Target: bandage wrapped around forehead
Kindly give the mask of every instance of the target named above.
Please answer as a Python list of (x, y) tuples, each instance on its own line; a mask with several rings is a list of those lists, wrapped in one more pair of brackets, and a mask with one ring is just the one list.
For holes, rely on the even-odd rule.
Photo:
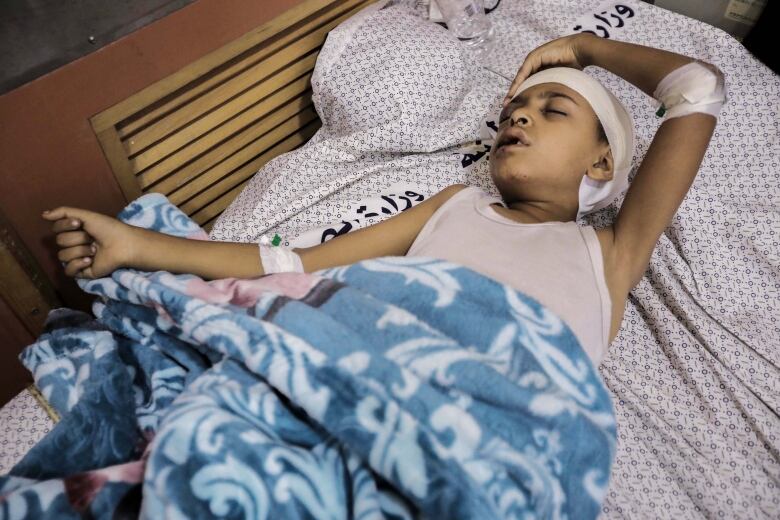
[(630, 114), (619, 100), (595, 78), (584, 72), (570, 67), (554, 67), (537, 72), (526, 79), (518, 88), (517, 94), (528, 88), (543, 83), (560, 83), (577, 92), (588, 101), (602, 125), (605, 131), (612, 153), (614, 164), (613, 178), (609, 181), (594, 180), (586, 175), (582, 179), (579, 190), (579, 200), (578, 219), (587, 214), (605, 207), (615, 200), (628, 184), (628, 175), (631, 170), (635, 144), (634, 121)]

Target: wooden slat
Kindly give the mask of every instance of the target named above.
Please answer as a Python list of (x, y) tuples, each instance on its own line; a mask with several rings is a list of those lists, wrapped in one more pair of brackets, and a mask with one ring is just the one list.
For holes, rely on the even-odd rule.
[(96, 135), (106, 158), (118, 182), (126, 201), (129, 202), (137, 198), (142, 195), (142, 191), (135, 177), (132, 167), (125, 154), (124, 149), (115, 128), (109, 127), (97, 133)]
[[(223, 157), (235, 151), (236, 147), (231, 136), (245, 133), (249, 127), (258, 132), (257, 123), (269, 118), (273, 118), (274, 110), (292, 103), (299, 110), (311, 101), (311, 92), (308, 88), (310, 83), (310, 74), (296, 80), (256, 106), (223, 125), (216, 128), (209, 134), (194, 140), (169, 156), (140, 174), (137, 181), (145, 191), (177, 169), (182, 171), (181, 175), (186, 175), (192, 178), (193, 171), (204, 171), (202, 158), (204, 152), (210, 157), (208, 151), (217, 144)], [(163, 185), (156, 185), (155, 191), (166, 192)]]
[[(189, 197), (200, 189), (189, 185), (203, 182), (201, 176), (207, 171), (219, 163), (239, 152), (248, 144), (257, 139), (271, 129), (301, 111), (311, 103), (309, 90), (306, 93), (286, 103), (267, 117), (259, 120), (237, 133), (232, 135), (225, 141), (203, 154), (193, 151), (189, 152), (189, 157), (196, 156), (196, 158), (154, 185), (150, 185), (146, 188), (168, 195), (173, 203), (177, 204), (174, 199), (181, 196), (188, 198), (187, 191), (190, 190)], [(158, 166), (147, 172), (150, 174), (155, 173), (161, 177), (173, 167), (167, 163), (178, 158), (182, 153), (178, 153), (160, 164), (161, 171), (155, 172)], [(145, 172), (139, 180), (143, 186), (150, 182)], [(171, 199), (171, 194), (176, 194), (177, 190), (184, 192)], [(183, 150), (183, 154), (188, 154), (189, 145)], [(195, 148), (200, 144), (195, 141), (191, 147)]]
[[(292, 150), (305, 143), (321, 126), (320, 121), (311, 117), (310, 122), (314, 123), (301, 130), (299, 125), (294, 128), (294, 133), (289, 133), (285, 138), (278, 140), (275, 145), (267, 149), (245, 164), (237, 161), (233, 170), (222, 176), (215, 175), (213, 183), (205, 186), (203, 190), (183, 203), (177, 204), (184, 213), (192, 214), (207, 206), (212, 201), (238, 183), (254, 175), (262, 166), (275, 157)], [(262, 148), (261, 144), (256, 148)]]
[(280, 16), (93, 117), (90, 121), (123, 193), (128, 202), (148, 192), (161, 192), (203, 226), (209, 226), (260, 168), (270, 160), (303, 144), (322, 126), (311, 100), (311, 79), (319, 51), (329, 31), (376, 0), (306, 0)]
[[(140, 115), (136, 115), (131, 121), (121, 123), (118, 129), (120, 136), (123, 140), (149, 124), (182, 105), (219, 85), (248, 67), (257, 60), (261, 60), (287, 46), (317, 28), (326, 18), (315, 17), (296, 28), (275, 39), (269, 38), (264, 44), (263, 48), (255, 54), (250, 52), (246, 56), (233, 58), (234, 63), (226, 63), (227, 67), (214, 71), (211, 76), (200, 83), (187, 88), (179, 93), (172, 99), (157, 104)], [(339, 23), (374, 1), (358, 0), (350, 0), (339, 5), (331, 6), (332, 10), (327, 13), (327, 17), (338, 16)], [(211, 59), (211, 54), (203, 59)]]
[[(310, 122), (319, 119), (311, 104), (307, 109), (294, 114), (275, 126), (268, 128), (268, 132), (259, 136), (255, 134), (254, 139), (250, 141), (237, 153), (230, 156), (197, 178), (185, 184), (179, 189), (167, 195), (172, 203), (179, 206), (222, 178), (233, 174), (234, 169), (262, 153), (266, 155), (266, 151), (275, 149), (276, 153), (269, 155), (266, 161), (284, 152), (274, 146)], [(252, 137), (251, 132), (246, 135)]]
[(59, 415), (45, 398), (35, 384), (32, 384), (27, 387), (27, 389), (40, 405), (46, 412), (56, 425), (60, 420)]
[(147, 107), (151, 105), (199, 77), (203, 76), (215, 68), (215, 64), (225, 63), (253, 47), (292, 27), (318, 12), (339, 4), (340, 0), (306, 0), (261, 26), (256, 28), (239, 38), (212, 52), (177, 72), (144, 89), (127, 99), (94, 116), (90, 119), (96, 132), (113, 126), (139, 111), (139, 107)]
[[(262, 81), (257, 81), (260, 76), (259, 70), (250, 71), (237, 77), (235, 81), (224, 84), (198, 98), (198, 99), (180, 108), (131, 137), (125, 144), (126, 153), (130, 156), (138, 155), (137, 172), (154, 162), (159, 156), (159, 152), (153, 153), (159, 148), (175, 150), (184, 142), (201, 135), (204, 129), (212, 128), (259, 101), (296, 78), (312, 70), (318, 54), (314, 53), (297, 61), (298, 55), (288, 54), (273, 55), (278, 58), (292, 63), (283, 69), (266, 75)], [(140, 153), (148, 147), (150, 151)]]
[[(190, 216), (200, 224), (205, 223), (218, 216), (235, 198), (241, 190), (249, 182), (250, 178), (240, 184), (223, 195), (219, 197), (199, 211)], [(305, 133), (299, 132), (290, 138), (294, 140), (298, 140), (302, 145), (308, 138)], [(319, 123), (311, 125), (315, 129), (311, 132), (311, 136), (316, 131), (316, 127)]]
[[(228, 117), (250, 105), (291, 80), (313, 69), (317, 58), (317, 53), (311, 54), (300, 62), (295, 62), (300, 57), (319, 50), (328, 32), (344, 20), (353, 15), (353, 10), (348, 12), (324, 25), (318, 29), (247, 69), (228, 81), (168, 114), (131, 137), (125, 144), (128, 156), (133, 156), (169, 135), (174, 134), (179, 141), (165, 142), (165, 146), (176, 150), (179, 142), (193, 136), (197, 129), (210, 125), (209, 121), (220, 120), (211, 110), (230, 100), (218, 113), (221, 117)], [(182, 133), (176, 131), (207, 113), (207, 122), (198, 121), (198, 125), (189, 125)], [(139, 171), (145, 167), (140, 163), (136, 171)], [(259, 83), (258, 78), (267, 78)]]
[(201, 225), (201, 226), (206, 232), (210, 234), (212, 228), (216, 221), (216, 217), (205, 224)]
[[(280, 104), (283, 99), (290, 99), (296, 93), (304, 91), (309, 87), (312, 70), (317, 56), (313, 54), (297, 62), (269, 80), (261, 84), (178, 132), (134, 158), (131, 158), (131, 165), (136, 173), (144, 170), (187, 144), (207, 134), (212, 130), (219, 129), (215, 134), (234, 132), (235, 127), (247, 126), (254, 118), (260, 117)], [(156, 175), (148, 174), (141, 181), (142, 187), (154, 182)], [(290, 87), (285, 89), (285, 93), (277, 96), (270, 95), (291, 82), (295, 83)], [(234, 117), (226, 129), (218, 128), (224, 123)]]

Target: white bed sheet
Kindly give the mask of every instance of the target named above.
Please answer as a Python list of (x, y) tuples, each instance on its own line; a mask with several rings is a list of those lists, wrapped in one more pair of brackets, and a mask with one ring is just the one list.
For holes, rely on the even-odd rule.
[(54, 421), (28, 388), (24, 389), (0, 409), (0, 474), (5, 474), (40, 440), (54, 427)]
[[(425, 20), (428, 11), (423, 3), (410, 0), (380, 10), (380, 1), (330, 32), (313, 77), (314, 99), (324, 125), (308, 144), (267, 164), (215, 224), (210, 237), (222, 240), (255, 241), (262, 232), (293, 238), (349, 216), (357, 201), (368, 199), (399, 182), (426, 186), (428, 195), (459, 181), (496, 193), (488, 174), (485, 132), (526, 52), (553, 38), (579, 30), (591, 30), (624, 41), (668, 49), (717, 64), (726, 73), (731, 91), (697, 178), (672, 223), (658, 243), (645, 277), (630, 295), (620, 333), (599, 368), (613, 396), (618, 422), (618, 452), (603, 513), (605, 518), (780, 518), (780, 243), (780, 79), (725, 32), (704, 23), (636, 0), (616, 3), (567, 0), (504, 0), (491, 14), (499, 46), (487, 62), (476, 63), (443, 28)], [(650, 97), (604, 69), (587, 68), (626, 103), (637, 123), (636, 165), (642, 159), (659, 124)], [(597, 227), (609, 223), (616, 213), (614, 204), (584, 221)]]

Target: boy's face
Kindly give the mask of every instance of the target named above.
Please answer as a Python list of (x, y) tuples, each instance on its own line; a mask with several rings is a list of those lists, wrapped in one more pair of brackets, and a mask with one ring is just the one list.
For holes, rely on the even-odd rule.
[[(578, 205), (578, 192), (582, 177), (609, 149), (609, 145), (598, 140), (598, 118), (587, 100), (574, 90), (559, 83), (542, 83), (523, 90), (501, 111), (498, 130), (490, 156), (491, 177), (507, 203), (522, 200), (553, 200)], [(512, 137), (513, 132), (515, 139), (521, 136), (528, 144), (511, 146), (505, 142)]]

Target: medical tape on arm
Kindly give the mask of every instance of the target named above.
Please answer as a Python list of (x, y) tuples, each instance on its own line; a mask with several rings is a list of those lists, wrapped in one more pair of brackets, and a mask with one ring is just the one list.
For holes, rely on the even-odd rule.
[(655, 115), (669, 119), (697, 112), (709, 114), (717, 118), (720, 110), (728, 98), (725, 78), (722, 73), (717, 73), (697, 61), (693, 61), (672, 71), (660, 81), (654, 92), (653, 97), (660, 102)]
[(268, 245), (272, 243), (264, 233), (260, 239), (258, 244), (260, 253), (261, 265), (265, 274), (284, 272), (304, 272), (304, 270), (300, 256), (290, 249), (282, 246)]

